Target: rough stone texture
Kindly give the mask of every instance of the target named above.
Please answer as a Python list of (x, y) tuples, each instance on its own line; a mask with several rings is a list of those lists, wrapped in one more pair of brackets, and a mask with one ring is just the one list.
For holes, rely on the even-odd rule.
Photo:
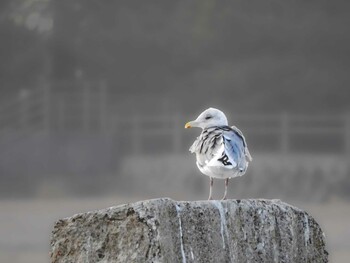
[(51, 246), (51, 262), (328, 262), (328, 254), (325, 248), (324, 234), (315, 220), (305, 212), (278, 200), (241, 200), (178, 202), (169, 199), (155, 199), (76, 215), (56, 222), (52, 235)]

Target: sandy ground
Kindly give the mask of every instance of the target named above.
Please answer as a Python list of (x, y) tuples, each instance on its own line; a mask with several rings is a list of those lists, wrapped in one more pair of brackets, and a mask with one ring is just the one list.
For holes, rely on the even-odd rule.
[[(104, 208), (124, 203), (140, 200), (143, 198), (129, 198), (106, 197), (106, 198), (42, 200), (22, 200), (0, 201), (0, 262), (8, 262), (17, 263), (21, 262), (34, 263), (43, 263), (49, 262), (50, 238), (50, 234), (53, 224), (57, 219), (70, 216), (76, 213)], [(350, 203), (339, 201), (334, 201), (324, 204), (301, 204), (294, 203), (292, 204), (309, 212), (320, 224), (326, 235), (327, 246), (330, 253), (330, 262), (339, 263), (345, 263), (349, 262), (350, 254), (350, 213)]]

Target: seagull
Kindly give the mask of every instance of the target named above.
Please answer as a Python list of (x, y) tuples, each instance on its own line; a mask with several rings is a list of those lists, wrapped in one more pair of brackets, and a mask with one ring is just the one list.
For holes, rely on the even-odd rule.
[(228, 184), (230, 178), (244, 175), (247, 171), (248, 163), (252, 161), (252, 158), (249, 152), (245, 138), (240, 130), (236, 126), (229, 127), (227, 119), (223, 112), (214, 108), (209, 108), (201, 113), (194, 121), (186, 122), (185, 127), (186, 129), (194, 127), (202, 128), (202, 131), (200, 135), (194, 142), (189, 151), (196, 154), (196, 162), (197, 166), (202, 173), (210, 177), (210, 183), (209, 196), (208, 200), (212, 200), (212, 189), (214, 181), (213, 178), (221, 179), (225, 179), (225, 191), (222, 200), (226, 200)]

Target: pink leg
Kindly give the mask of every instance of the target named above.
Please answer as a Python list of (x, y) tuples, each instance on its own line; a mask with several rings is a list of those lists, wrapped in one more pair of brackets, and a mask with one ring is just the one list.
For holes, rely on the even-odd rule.
[(210, 183), (209, 196), (208, 200), (212, 200), (212, 191), (213, 183), (213, 179), (214, 178), (210, 177)]
[(229, 179), (230, 178), (226, 178), (225, 181), (225, 187), (224, 198), (223, 196), (222, 200), (226, 200), (227, 192), (228, 185)]

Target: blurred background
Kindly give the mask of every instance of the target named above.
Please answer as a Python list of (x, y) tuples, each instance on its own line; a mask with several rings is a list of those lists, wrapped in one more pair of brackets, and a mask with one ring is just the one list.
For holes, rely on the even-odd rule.
[[(201, 130), (183, 130), (184, 124), (209, 107), (217, 107), (225, 112), (231, 124), (240, 128), (245, 134), (253, 160), (245, 177), (230, 180), (229, 198), (263, 198), (280, 199), (306, 210), (316, 218), (325, 232), (331, 262), (348, 262), (350, 255), (350, 109), (349, 102), (350, 66), (349, 1), (282, 1), (278, 0), (230, 1), (199, 0), (193, 1), (1, 0), (0, 6), (0, 262), (49, 262), (50, 232), (56, 220), (77, 213), (144, 199), (167, 197), (179, 200), (207, 199), (209, 178), (200, 174), (188, 149)], [(215, 197), (221, 198), (225, 182), (215, 181)]]

